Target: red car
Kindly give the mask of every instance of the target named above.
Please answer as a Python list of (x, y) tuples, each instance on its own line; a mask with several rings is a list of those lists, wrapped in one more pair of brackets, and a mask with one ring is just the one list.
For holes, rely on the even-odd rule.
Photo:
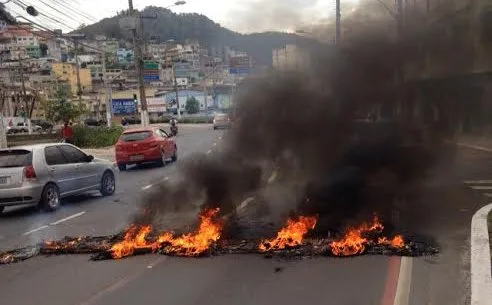
[(164, 130), (157, 127), (151, 127), (147, 128), (128, 129), (121, 135), (115, 146), (116, 161), (119, 169), (122, 171), (126, 170), (126, 165), (139, 164), (149, 162), (155, 162), (160, 166), (164, 166), (167, 160), (173, 161), (173, 162), (177, 160), (177, 147), (175, 141)]

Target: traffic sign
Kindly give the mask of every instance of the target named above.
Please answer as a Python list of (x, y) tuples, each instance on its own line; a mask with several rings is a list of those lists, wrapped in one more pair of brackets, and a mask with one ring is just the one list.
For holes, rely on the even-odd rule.
[(143, 66), (144, 70), (158, 70), (159, 68), (159, 63), (157, 62), (151, 62), (145, 61), (147, 62), (144, 62)]
[(160, 79), (159, 76), (159, 75), (150, 74), (148, 75), (144, 75), (143, 77), (145, 81), (158, 81)]
[(249, 74), (250, 69), (248, 68), (230, 68), (229, 71), (230, 74)]

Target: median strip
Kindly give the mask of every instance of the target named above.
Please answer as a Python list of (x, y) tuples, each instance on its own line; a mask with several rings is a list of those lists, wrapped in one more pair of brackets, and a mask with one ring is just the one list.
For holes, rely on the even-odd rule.
[(492, 300), (492, 282), (491, 259), (488, 220), (489, 214), (492, 209), (492, 204), (483, 207), (473, 215), (471, 226), (471, 304), (475, 305), (490, 304), (490, 300)]

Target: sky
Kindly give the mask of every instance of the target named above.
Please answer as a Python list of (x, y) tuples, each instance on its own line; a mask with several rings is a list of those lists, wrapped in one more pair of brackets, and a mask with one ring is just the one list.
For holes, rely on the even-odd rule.
[[(246, 33), (272, 30), (285, 31), (294, 31), (302, 25), (315, 23), (329, 18), (333, 18), (335, 10), (335, 0), (188, 0), (185, 5), (169, 8), (176, 13), (188, 13), (192, 12), (202, 14), (225, 27), (240, 32)], [(32, 20), (51, 29), (60, 28), (67, 30), (75, 29), (82, 23), (89, 24), (106, 17), (114, 16), (117, 12), (128, 8), (128, 0), (12, 0), (6, 8), (15, 16), (23, 13), (22, 5), (33, 5), (42, 13), (37, 17), (28, 17)], [(133, 0), (134, 8), (141, 9), (150, 5), (165, 7), (172, 5), (174, 0)], [(363, 0), (341, 0), (342, 4), (349, 3), (356, 3)]]

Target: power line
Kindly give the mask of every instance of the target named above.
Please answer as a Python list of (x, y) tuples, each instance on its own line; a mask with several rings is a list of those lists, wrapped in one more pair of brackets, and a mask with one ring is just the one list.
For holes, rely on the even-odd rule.
[[(67, 24), (68, 22), (68, 21), (62, 18), (57, 19), (57, 18), (46, 13), (45, 12), (38, 9), (36, 9), (40, 15), (45, 17), (54, 22), (58, 24), (68, 28), (74, 30), (74, 28), (66, 24), (59, 20), (59, 19), (63, 19)], [(14, 0), (13, 3), (24, 9), (31, 4), (29, 3), (27, 4), (20, 0)]]
[(70, 10), (77, 12), (88, 20), (92, 22), (96, 22), (99, 20), (93, 16), (85, 12), (81, 9), (80, 8), (71, 6), (69, 2), (66, 0), (51, 0), (54, 2), (60, 5), (65, 6)]
[(46, 6), (63, 15), (66, 15), (76, 20), (78, 18), (74, 18), (74, 16), (72, 15), (67, 14), (67, 13), (60, 10), (49, 4), (42, 0), (37, 0)]

